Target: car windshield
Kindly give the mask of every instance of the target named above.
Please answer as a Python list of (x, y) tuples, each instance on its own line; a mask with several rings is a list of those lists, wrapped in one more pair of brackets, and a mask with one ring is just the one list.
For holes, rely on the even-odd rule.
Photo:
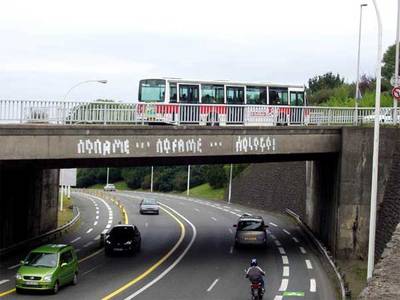
[(142, 204), (147, 205), (155, 205), (157, 204), (156, 200), (152, 199), (144, 199)]
[(238, 230), (243, 231), (260, 231), (264, 230), (264, 227), (262, 221), (254, 220), (248, 220), (244, 221), (239, 221), (238, 226)]
[(132, 239), (134, 232), (133, 228), (129, 226), (124, 226), (120, 227), (115, 227), (111, 230), (110, 235), (111, 239), (120, 241)]
[(27, 257), (24, 262), (25, 265), (37, 267), (56, 267), (57, 265), (57, 254), (51, 253), (50, 253), (31, 252)]

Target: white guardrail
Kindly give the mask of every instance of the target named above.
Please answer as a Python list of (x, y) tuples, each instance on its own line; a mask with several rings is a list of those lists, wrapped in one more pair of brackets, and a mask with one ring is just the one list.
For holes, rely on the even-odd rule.
[[(72, 124), (133, 124), (164, 123), (177, 125), (182, 124), (215, 125), (239, 125), (256, 126), (295, 125), (358, 125), (374, 122), (374, 108), (314, 107), (243, 105), (201, 104), (127, 103), (99, 102), (44, 101), (22, 100), (0, 100), (0, 124), (31, 123)], [(400, 123), (400, 108), (397, 112), (397, 122), (394, 122), (394, 108), (381, 108), (380, 115), (380, 122), (389, 124)]]

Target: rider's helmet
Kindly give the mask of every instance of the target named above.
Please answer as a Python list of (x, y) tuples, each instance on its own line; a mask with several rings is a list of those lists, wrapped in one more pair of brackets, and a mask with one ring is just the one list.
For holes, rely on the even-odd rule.
[(257, 266), (257, 261), (254, 257), (251, 261), (250, 265), (253, 266)]

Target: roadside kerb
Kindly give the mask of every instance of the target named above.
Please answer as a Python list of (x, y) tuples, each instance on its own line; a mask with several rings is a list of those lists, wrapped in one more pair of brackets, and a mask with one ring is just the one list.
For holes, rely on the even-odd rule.
[(342, 275), (339, 271), (333, 258), (329, 255), (328, 251), (322, 243), (317, 239), (313, 233), (305, 223), (301, 220), (300, 216), (291, 210), (286, 208), (286, 213), (296, 221), (312, 241), (322, 255), (329, 263), (336, 276), (338, 284), (340, 288), (341, 299), (346, 300), (350, 294), (350, 292), (346, 286)]
[(37, 245), (49, 242), (61, 236), (65, 233), (71, 230), (73, 226), (77, 223), (80, 218), (80, 212), (77, 206), (73, 207), (75, 214), (72, 220), (60, 227), (43, 234), (17, 243), (9, 247), (0, 249), (0, 257), (3, 257), (11, 253), (27, 247), (32, 248)]

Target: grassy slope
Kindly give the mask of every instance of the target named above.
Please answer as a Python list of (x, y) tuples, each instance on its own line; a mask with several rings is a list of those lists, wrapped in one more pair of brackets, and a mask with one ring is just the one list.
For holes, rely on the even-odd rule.
[[(190, 189), (190, 196), (195, 197), (211, 199), (216, 200), (222, 200), (224, 197), (224, 192), (225, 192), (224, 188), (215, 189), (211, 188), (209, 184), (205, 182), (205, 184), (200, 185)], [(181, 194), (186, 195), (186, 191)]]
[(72, 199), (68, 199), (65, 195), (64, 197), (63, 206), (63, 210), (62, 212), (58, 211), (58, 227), (59, 227), (69, 222), (73, 217), (73, 209), (72, 209), (68, 207), (72, 207)]

